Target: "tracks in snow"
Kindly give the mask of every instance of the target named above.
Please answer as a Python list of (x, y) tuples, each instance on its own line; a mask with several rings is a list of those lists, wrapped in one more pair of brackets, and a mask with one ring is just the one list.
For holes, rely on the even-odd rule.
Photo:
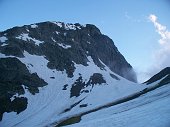
[(97, 107), (94, 109), (92, 109), (88, 111), (86, 111), (82, 113), (76, 114), (73, 116), (67, 117), (63, 119), (52, 124), (50, 124), (56, 127), (59, 127), (65, 125), (70, 125), (68, 124), (71, 119), (72, 123), (69, 124), (71, 124), (78, 123), (81, 119), (81, 117), (90, 113), (95, 112), (99, 110), (107, 108), (113, 106), (126, 102), (127, 102), (136, 98), (151, 91), (156, 89), (162, 86), (163, 85), (157, 84), (153, 86), (149, 86), (148, 88), (143, 89), (143, 90), (130, 95), (119, 99), (104, 105)]

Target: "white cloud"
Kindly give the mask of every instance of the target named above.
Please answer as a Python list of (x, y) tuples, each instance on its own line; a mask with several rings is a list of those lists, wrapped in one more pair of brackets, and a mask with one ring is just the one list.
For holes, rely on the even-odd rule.
[(156, 31), (160, 36), (161, 38), (157, 41), (159, 42), (159, 46), (160, 46), (158, 50), (154, 52), (153, 57), (153, 64), (148, 71), (150, 71), (151, 76), (155, 74), (164, 68), (168, 66), (170, 66), (170, 31), (167, 30), (166, 26), (165, 26), (161, 24), (156, 20), (158, 19), (155, 15), (151, 14), (149, 17), (149, 19), (154, 25), (156, 29)]
[(157, 18), (155, 15), (151, 14), (149, 17), (149, 18), (152, 22), (156, 22)]
[(169, 43), (170, 43), (170, 33), (167, 29), (166, 26), (161, 25), (157, 20), (157, 17), (155, 15), (151, 14), (149, 17), (149, 21), (150, 19), (151, 23), (152, 21), (155, 27), (157, 32), (160, 34), (161, 38), (159, 41), (160, 44), (163, 45)]
[(159, 23), (158, 20), (157, 16), (154, 15), (154, 14), (150, 14), (148, 18), (153, 24), (155, 28), (157, 33), (160, 35), (160, 39), (158, 40), (159, 48), (154, 51), (152, 55), (152, 58), (150, 62), (150, 65), (147, 66), (149, 67), (143, 70), (137, 69), (136, 68), (137, 72), (136, 70), (138, 76), (138, 80), (139, 82), (143, 82), (147, 80), (154, 75), (166, 67), (170, 66), (170, 32), (167, 28), (167, 27)]

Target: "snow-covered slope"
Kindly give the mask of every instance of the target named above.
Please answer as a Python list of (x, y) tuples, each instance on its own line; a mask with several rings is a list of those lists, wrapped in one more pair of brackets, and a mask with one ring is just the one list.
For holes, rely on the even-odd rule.
[(140, 97), (130, 101), (105, 109), (89, 114), (86, 115), (81, 117), (81, 119), (80, 123), (70, 125), (69, 127), (120, 127), (169, 127), (170, 125), (170, 106), (169, 108), (170, 100), (170, 92), (169, 94), (170, 88), (170, 84), (168, 84), (150, 92)]
[[(133, 96), (135, 95), (134, 93), (131, 97), (127, 96), (124, 98), (122, 98), (122, 103), (112, 105), (104, 106), (101, 108), (89, 112), (83, 113), (85, 114), (76, 115), (62, 122), (60, 125), (66, 125), (70, 123), (72, 125), (68, 125), (68, 127), (95, 127), (93, 126), (102, 127), (125, 127), (123, 126), (130, 127), (169, 127), (170, 125), (170, 113), (169, 115), (170, 109), (169, 105), (170, 103), (170, 95), (169, 90), (170, 92), (169, 74), (170, 70), (169, 72), (170, 67), (164, 69), (154, 76), (147, 81), (145, 82), (148, 83), (143, 85), (145, 85), (149, 84), (149, 86), (143, 90), (139, 92), (138, 91), (136, 95), (141, 95), (139, 96)], [(148, 82), (152, 81), (152, 83)]]
[[(85, 66), (76, 64), (76, 67), (73, 78), (68, 78), (65, 71), (58, 71), (50, 69), (47, 66), (48, 60), (41, 56), (32, 55), (25, 51), (23, 58), (18, 58), (21, 62), (25, 64), (31, 73), (36, 72), (40, 78), (45, 79), (43, 80), (49, 84), (39, 89), (40, 92), (34, 95), (30, 94), (26, 88), (25, 90), (26, 94), (22, 95), (28, 99), (28, 104), (27, 109), (17, 115), (15, 112), (8, 113), (4, 113), (2, 121), (0, 123), (1, 126), (15, 126), (19, 127), (28, 126), (33, 127), (44, 126), (52, 123), (80, 113), (103, 105), (115, 100), (133, 93), (139, 91), (145, 87), (129, 81), (121, 77), (114, 73), (106, 66), (102, 69), (95, 65), (92, 58), (88, 57), (89, 63), (88, 61), (88, 66)], [(106, 82), (100, 84), (98, 83), (94, 85), (89, 85), (80, 91), (89, 91), (87, 92), (83, 92), (80, 96), (76, 97), (74, 96), (70, 98), (70, 93), (72, 86), (80, 76), (80, 73), (82, 78), (82, 82), (87, 83), (91, 76), (95, 73), (101, 74), (103, 78)], [(66, 90), (63, 90), (65, 84), (68, 84)], [(118, 79), (112, 78), (110, 74), (114, 75)], [(1, 53), (1, 58), (8, 57), (2, 54)], [(87, 107), (80, 107), (85, 104)]]

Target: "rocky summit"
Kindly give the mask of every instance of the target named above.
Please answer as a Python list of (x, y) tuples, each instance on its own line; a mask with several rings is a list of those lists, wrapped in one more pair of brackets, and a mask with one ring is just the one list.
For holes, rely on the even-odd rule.
[(73, 77), (73, 73), (75, 69), (74, 63), (81, 64), (87, 66), (88, 59), (86, 57), (91, 56), (95, 63), (98, 67), (103, 68), (104, 64), (108, 66), (112, 71), (121, 76), (131, 81), (136, 82), (136, 75), (133, 70), (132, 66), (127, 62), (123, 56), (118, 50), (113, 41), (107, 36), (102, 34), (96, 26), (89, 24), (83, 26), (77, 23), (75, 24), (65, 24), (61, 22), (43, 22), (38, 24), (27, 25), (20, 27), (16, 27), (12, 28), (0, 33), (0, 52), (5, 55), (8, 56), (24, 57), (23, 53), (25, 51), (33, 55), (45, 56), (48, 61), (48, 68), (57, 70), (61, 71), (66, 70), (68, 77)]

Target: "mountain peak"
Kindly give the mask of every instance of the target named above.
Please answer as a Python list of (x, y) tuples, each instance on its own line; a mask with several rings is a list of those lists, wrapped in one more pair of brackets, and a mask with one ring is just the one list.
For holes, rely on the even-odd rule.
[(65, 69), (69, 77), (72, 77), (75, 68), (74, 63), (78, 64), (87, 65), (88, 59), (86, 57), (91, 56), (96, 65), (102, 68), (106, 65), (114, 72), (121, 76), (122, 76), (132, 81), (136, 81), (136, 76), (131, 65), (127, 62), (123, 56), (118, 50), (114, 43), (108, 36), (101, 34), (100, 30), (96, 26), (91, 24), (81, 25), (79, 23), (71, 24), (73, 23), (53, 22), (48, 21), (46, 22), (37, 23), (29, 25), (25, 25), (21, 27), (16, 27), (12, 28), (0, 33), (0, 43), (1, 41), (0, 52), (6, 55), (11, 55), (19, 57), (24, 57), (23, 52), (26, 51), (31, 54), (40, 55), (45, 56), (49, 60), (48, 67), (52, 69), (56, 69), (62, 71)]

